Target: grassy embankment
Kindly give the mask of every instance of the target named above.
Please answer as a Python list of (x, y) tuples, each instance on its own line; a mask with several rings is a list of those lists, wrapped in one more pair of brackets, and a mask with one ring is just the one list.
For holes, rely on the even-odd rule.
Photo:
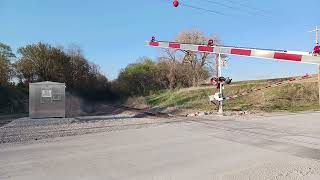
[[(291, 112), (316, 110), (320, 110), (320, 106), (318, 104), (318, 88), (317, 77), (310, 78), (312, 79), (301, 80), (275, 87), (251, 93), (252, 94), (237, 98), (234, 100), (230, 100), (225, 103), (225, 110), (230, 111), (251, 111), (262, 112), (287, 111)], [(192, 88), (173, 90), (168, 90), (146, 97), (147, 103), (153, 107), (168, 108), (173, 107), (179, 110), (206, 111), (212, 111), (218, 108), (214, 105), (208, 103), (208, 96), (213, 94), (217, 90), (212, 87), (200, 87), (198, 88)], [(271, 83), (280, 80), (278, 79), (274, 79), (272, 80), (266, 80), (250, 81), (236, 82), (231, 85), (226, 86), (225, 91), (225, 95), (228, 96), (241, 93), (255, 88), (264, 87)]]

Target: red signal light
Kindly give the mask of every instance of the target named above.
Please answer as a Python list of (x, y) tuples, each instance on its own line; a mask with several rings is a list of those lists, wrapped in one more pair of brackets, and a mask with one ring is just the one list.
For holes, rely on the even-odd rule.
[(173, 2), (173, 6), (176, 7), (180, 6), (179, 5), (179, 1), (178, 0), (174, 0)]
[(320, 46), (318, 45), (317, 44), (314, 48), (314, 54), (320, 54)]
[(214, 41), (211, 39), (209, 39), (208, 42), (208, 46), (213, 46), (214, 45)]

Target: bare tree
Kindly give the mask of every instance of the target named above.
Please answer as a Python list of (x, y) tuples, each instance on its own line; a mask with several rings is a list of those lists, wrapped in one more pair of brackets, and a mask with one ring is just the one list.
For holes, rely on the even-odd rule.
[[(180, 61), (189, 64), (193, 71), (191, 76), (192, 78), (192, 82), (193, 86), (198, 86), (200, 82), (208, 77), (208, 72), (212, 74), (217, 70), (214, 68), (216, 61), (215, 62), (216, 55), (208, 53), (201, 53), (190, 51), (182, 50), (178, 50), (164, 49), (164, 55), (163, 59), (166, 59), (172, 61)], [(177, 42), (188, 44), (207, 44), (208, 40), (212, 39), (215, 45), (220, 45), (221, 43), (220, 39), (216, 36), (206, 37), (201, 31), (195, 30), (187, 31), (180, 32), (176, 38)]]

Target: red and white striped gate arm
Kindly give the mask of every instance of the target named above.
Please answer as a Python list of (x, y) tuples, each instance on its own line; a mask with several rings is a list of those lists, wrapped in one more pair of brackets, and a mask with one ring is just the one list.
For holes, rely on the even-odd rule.
[(308, 52), (293, 51), (271, 50), (260, 49), (248, 48), (244, 48), (225, 46), (210, 46), (206, 45), (186, 44), (176, 42), (154, 41), (148, 41), (147, 44), (149, 46), (164, 48), (173, 49), (187, 50), (191, 51), (200, 52), (231, 55), (240, 56), (246, 56), (258, 58), (270, 59), (284, 61), (291, 61), (304, 63), (315, 64), (320, 64), (320, 56), (313, 56), (313, 54)]

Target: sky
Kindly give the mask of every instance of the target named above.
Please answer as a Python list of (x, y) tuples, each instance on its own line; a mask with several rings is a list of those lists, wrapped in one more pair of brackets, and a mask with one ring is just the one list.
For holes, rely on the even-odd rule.
[[(307, 32), (320, 25), (319, 10), (319, 0), (231, 0), (180, 0), (181, 4), (191, 5), (209, 10), (205, 11), (184, 6), (174, 8), (170, 0), (41, 0), (0, 0), (0, 41), (11, 46), (14, 51), (23, 46), (41, 41), (56, 46), (62, 46), (66, 47), (76, 45), (80, 47), (87, 58), (100, 66), (103, 73), (110, 79), (115, 79), (122, 68), (131, 63), (135, 63), (140, 57), (147, 57), (156, 58), (161, 55), (161, 51), (157, 48), (145, 46), (145, 41), (154, 36), (159, 40), (174, 40), (179, 32), (196, 29), (204, 32), (207, 36), (218, 35), (224, 44), (237, 46), (306, 51), (313, 51), (315, 34)], [(224, 70), (223, 74), (236, 80), (273, 78), (277, 77), (303, 75), (307, 73), (317, 73), (317, 65), (304, 64), (289, 62), (277, 62), (269, 60), (239, 57), (231, 56), (227, 66)], [(219, 2), (213, 3), (208, 1)]]

